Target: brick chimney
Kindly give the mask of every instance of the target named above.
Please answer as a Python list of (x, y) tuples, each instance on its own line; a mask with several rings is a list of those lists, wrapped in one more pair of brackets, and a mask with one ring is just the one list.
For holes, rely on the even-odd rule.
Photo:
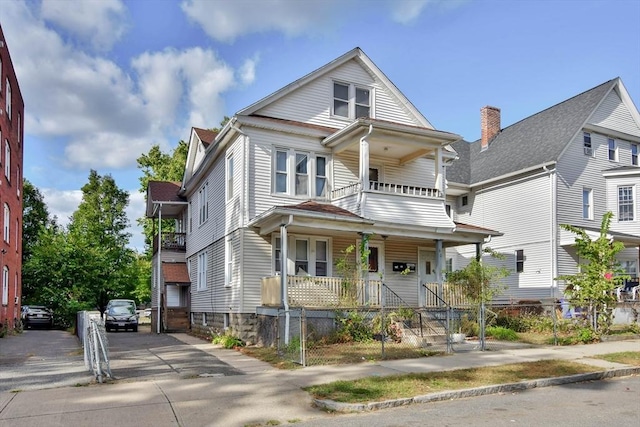
[(486, 106), (481, 109), (481, 149), (483, 150), (488, 149), (489, 141), (499, 133), (501, 128), (501, 120), (500, 109), (492, 106)]

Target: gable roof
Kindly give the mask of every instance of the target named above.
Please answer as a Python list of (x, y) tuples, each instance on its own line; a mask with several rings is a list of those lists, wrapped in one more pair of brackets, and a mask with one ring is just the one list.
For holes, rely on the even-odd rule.
[(266, 106), (280, 99), (324, 74), (336, 69), (350, 60), (354, 59), (372, 75), (386, 86), (392, 95), (396, 97), (398, 101), (398, 105), (403, 105), (412, 116), (423, 126), (432, 129), (434, 128), (431, 124), (419, 111), (358, 46), (350, 51), (304, 76), (278, 90), (236, 113), (236, 115), (250, 115), (255, 113)]
[(179, 194), (181, 189), (181, 182), (163, 181), (158, 181), (152, 180), (148, 182), (147, 191), (146, 213), (147, 217), (153, 217), (155, 214), (155, 205), (160, 204), (187, 204), (186, 199)]
[(162, 271), (165, 284), (166, 283), (186, 284), (190, 284), (190, 279), (186, 263), (180, 262), (162, 262)]
[(207, 147), (213, 142), (218, 134), (218, 132), (206, 129), (196, 128), (198, 127), (193, 127), (194, 132), (195, 132), (200, 139), (204, 146)]
[[(620, 85), (620, 79), (616, 78), (611, 80), (524, 119), (503, 129), (490, 141), (488, 149), (482, 150), (480, 140), (470, 144), (464, 141), (451, 144), (459, 154), (468, 149), (469, 155), (468, 164), (456, 161), (447, 171), (448, 179), (467, 184), (475, 184), (535, 167), (556, 162), (572, 139), (584, 126), (596, 109), (613, 88)], [(468, 179), (468, 181), (457, 181), (457, 179)], [(467, 168), (468, 174), (464, 172), (462, 168)]]

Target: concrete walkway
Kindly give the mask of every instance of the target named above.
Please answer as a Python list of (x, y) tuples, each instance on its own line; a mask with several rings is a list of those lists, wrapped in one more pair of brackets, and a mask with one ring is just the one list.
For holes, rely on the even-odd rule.
[(301, 387), (343, 379), (352, 379), (373, 375), (380, 376), (412, 372), (425, 372), (530, 361), (556, 359), (573, 360), (601, 366), (605, 372), (639, 372), (628, 367), (590, 358), (595, 355), (624, 351), (640, 351), (640, 340), (615, 341), (589, 345), (519, 349), (480, 353), (460, 353), (448, 356), (335, 366), (316, 366), (290, 371), (276, 370), (269, 365), (233, 351), (220, 348), (185, 334), (172, 334), (178, 339), (216, 357), (240, 371), (244, 375), (167, 379), (133, 382), (119, 382), (53, 389), (0, 393), (0, 427), (12, 427), (42, 425), (53, 426), (248, 426), (283, 425), (309, 419), (326, 419), (328, 426), (333, 416), (314, 406), (310, 396)]

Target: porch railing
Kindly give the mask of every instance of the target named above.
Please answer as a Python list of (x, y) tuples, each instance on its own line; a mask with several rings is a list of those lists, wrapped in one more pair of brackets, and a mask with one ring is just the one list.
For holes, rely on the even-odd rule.
[(442, 301), (444, 301), (453, 307), (469, 306), (471, 304), (460, 288), (446, 283), (442, 284), (442, 292), (440, 292), (438, 283), (428, 283), (424, 285), (427, 289), (425, 307), (438, 307), (442, 306)]
[[(163, 250), (184, 251), (186, 250), (186, 233), (174, 232), (166, 232), (162, 233), (160, 241), (161, 241), (162, 247)], [(157, 252), (158, 248), (158, 235), (156, 234), (153, 239), (153, 253)]]
[[(420, 197), (435, 198), (441, 198), (442, 194), (441, 191), (435, 188), (423, 187), (411, 185), (374, 181), (370, 181), (368, 187), (365, 186), (368, 190), (377, 192), (416, 196)], [(331, 192), (332, 199), (344, 197), (360, 192), (361, 188), (362, 188), (359, 182), (357, 183), (352, 183), (347, 186), (336, 189)]]
[[(364, 306), (379, 307), (381, 303), (381, 292), (382, 282), (378, 280), (348, 280), (338, 277), (298, 276), (287, 276), (288, 303), (290, 306), (319, 307)], [(281, 291), (280, 276), (262, 277), (262, 304), (269, 306), (279, 306), (281, 302)]]

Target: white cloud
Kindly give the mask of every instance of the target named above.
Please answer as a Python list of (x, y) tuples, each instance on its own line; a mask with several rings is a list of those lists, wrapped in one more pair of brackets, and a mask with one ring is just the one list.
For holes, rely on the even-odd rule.
[(71, 215), (76, 211), (82, 199), (82, 190), (59, 190), (52, 188), (39, 188), (51, 216), (57, 217), (57, 223), (60, 225), (65, 226), (69, 224)]
[(389, 3), (391, 10), (393, 20), (401, 24), (410, 24), (416, 21), (418, 18), (427, 7), (436, 7), (439, 9), (453, 9), (465, 4), (470, 0), (390, 0)]
[(280, 31), (290, 36), (305, 34), (318, 34), (328, 31), (332, 26), (332, 20), (339, 16), (336, 12), (345, 7), (344, 3), (351, 3), (338, 0), (312, 0), (300, 1), (278, 0), (240, 0), (224, 2), (214, 2), (206, 0), (184, 0), (181, 6), (187, 16), (201, 26), (210, 37), (220, 41), (233, 42), (237, 37), (247, 34), (268, 31)]
[(239, 77), (242, 84), (247, 85), (251, 84), (255, 79), (255, 71), (259, 58), (256, 54), (256, 57), (246, 59), (238, 71)]
[(144, 236), (142, 227), (137, 224), (137, 219), (143, 217), (144, 217), (146, 208), (145, 195), (136, 189), (134, 190), (129, 190), (129, 205), (125, 211), (130, 222), (130, 226), (127, 232), (131, 234), (129, 247), (135, 249), (139, 252), (144, 252)]
[(126, 10), (123, 3), (119, 0), (81, 1), (75, 1), (71, 6), (68, 2), (56, 0), (43, 0), (41, 6), (41, 14), (42, 18), (59, 26), (83, 40), (87, 40), (93, 47), (99, 50), (108, 50), (124, 33), (126, 29)]
[[(59, 161), (68, 168), (119, 169), (135, 167), (135, 159), (153, 144), (169, 147), (168, 138), (173, 138), (193, 126), (208, 127), (215, 126), (224, 115), (223, 93), (236, 84), (234, 70), (216, 56), (213, 51), (200, 48), (182, 50), (166, 49), (160, 52), (147, 52), (131, 60), (133, 75), (111, 60), (100, 56), (93, 56), (79, 50), (47, 26), (31, 3), (7, 2), (0, 9), (0, 20), (9, 43), (25, 104), (25, 129), (29, 135), (45, 138), (53, 138), (59, 146), (58, 152), (66, 157)], [(238, 76), (249, 79), (249, 69), (244, 69)]]

